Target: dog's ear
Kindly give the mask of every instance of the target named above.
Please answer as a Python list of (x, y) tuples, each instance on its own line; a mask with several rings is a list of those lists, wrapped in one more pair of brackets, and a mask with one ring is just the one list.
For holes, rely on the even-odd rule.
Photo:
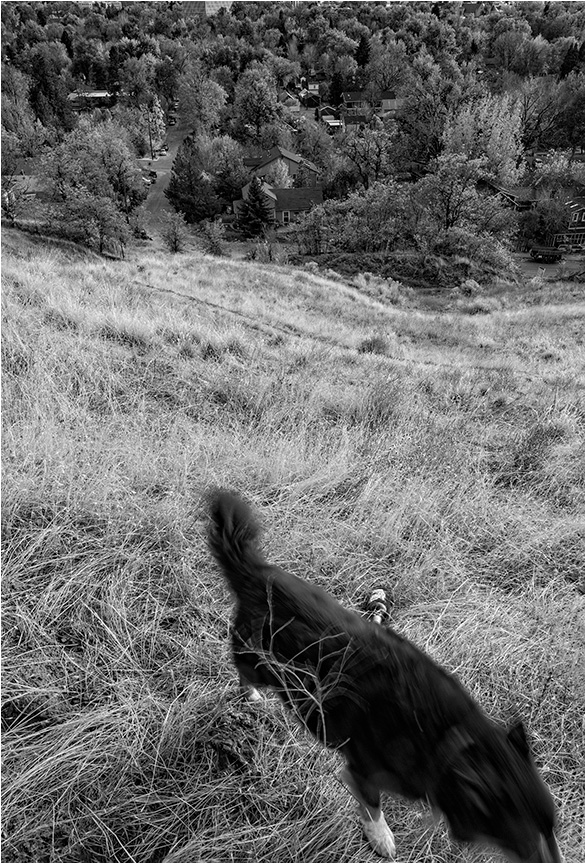
[(519, 721), (508, 730), (507, 737), (512, 746), (526, 759), (530, 759), (530, 750), (528, 741), (523, 723)]

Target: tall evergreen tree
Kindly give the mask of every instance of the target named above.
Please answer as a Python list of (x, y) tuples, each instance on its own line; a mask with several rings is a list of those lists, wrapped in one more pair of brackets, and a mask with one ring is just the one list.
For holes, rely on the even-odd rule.
[(196, 141), (190, 135), (182, 144), (173, 163), (169, 185), (164, 194), (175, 209), (183, 214), (187, 223), (191, 224), (214, 216), (222, 210), (222, 202), (215, 193), (211, 182), (203, 173)]
[(366, 35), (362, 34), (355, 54), (355, 59), (359, 67), (361, 68), (365, 67), (369, 60), (370, 54), (370, 48), (369, 39)]
[(240, 209), (238, 222), (240, 229), (245, 236), (252, 237), (262, 234), (266, 228), (272, 221), (272, 214), (265, 195), (263, 191), (261, 181), (258, 177), (254, 177), (250, 184), (248, 192), (248, 198), (245, 199)]
[(335, 71), (332, 76), (330, 84), (330, 101), (334, 107), (336, 107), (341, 104), (344, 90), (344, 79), (342, 75), (339, 71)]

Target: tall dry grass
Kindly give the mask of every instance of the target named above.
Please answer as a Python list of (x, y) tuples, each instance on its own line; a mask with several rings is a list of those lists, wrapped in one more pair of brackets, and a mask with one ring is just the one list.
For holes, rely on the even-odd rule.
[[(583, 715), (583, 415), (581, 360), (582, 310), (558, 291), (545, 302), (526, 291), (509, 295), (489, 314), (431, 313), (387, 305), (313, 273), (212, 259), (201, 255), (141, 257), (120, 264), (23, 243), (5, 231), (3, 314), (3, 671), (5, 861), (376, 861), (361, 837), (350, 798), (335, 778), (339, 760), (301, 733), (272, 696), (255, 707), (238, 703), (227, 643), (231, 601), (205, 547), (201, 493), (213, 483), (234, 487), (254, 503), (266, 528), (265, 547), (271, 559), (329, 589), (342, 603), (361, 612), (371, 588), (383, 586), (392, 600), (392, 624), (456, 673), (491, 715), (504, 722), (521, 715), (529, 727), (538, 764), (557, 802), (564, 861), (582, 861)], [(402, 861), (500, 861), (493, 851), (455, 845), (423, 806), (390, 801), (385, 805)]]

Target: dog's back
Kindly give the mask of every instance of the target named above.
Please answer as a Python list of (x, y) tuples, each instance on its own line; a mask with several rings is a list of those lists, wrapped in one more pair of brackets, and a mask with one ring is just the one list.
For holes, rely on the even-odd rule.
[[(456, 679), (436, 664), (428, 655), (390, 629), (380, 627), (345, 609), (327, 592), (267, 563), (258, 547), (259, 529), (248, 506), (233, 494), (220, 490), (211, 497), (210, 547), (238, 601), (232, 634), (234, 659), (243, 681), (253, 685), (271, 685), (312, 733), (345, 756), (355, 797), (376, 813), (379, 788), (413, 798), (426, 798), (445, 813), (456, 836), (463, 840), (489, 839), (526, 861), (559, 861), (553, 833), (553, 804), (533, 765), (521, 725), (507, 732), (489, 720)], [(388, 855), (384, 841), (377, 850)]]

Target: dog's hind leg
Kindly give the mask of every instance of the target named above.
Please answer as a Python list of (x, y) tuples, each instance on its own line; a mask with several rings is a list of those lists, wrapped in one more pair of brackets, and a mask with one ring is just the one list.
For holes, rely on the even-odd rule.
[(365, 836), (375, 852), (385, 858), (394, 859), (396, 852), (394, 837), (380, 808), (380, 794), (379, 790), (347, 766), (341, 773), (340, 778), (358, 802), (358, 809)]

